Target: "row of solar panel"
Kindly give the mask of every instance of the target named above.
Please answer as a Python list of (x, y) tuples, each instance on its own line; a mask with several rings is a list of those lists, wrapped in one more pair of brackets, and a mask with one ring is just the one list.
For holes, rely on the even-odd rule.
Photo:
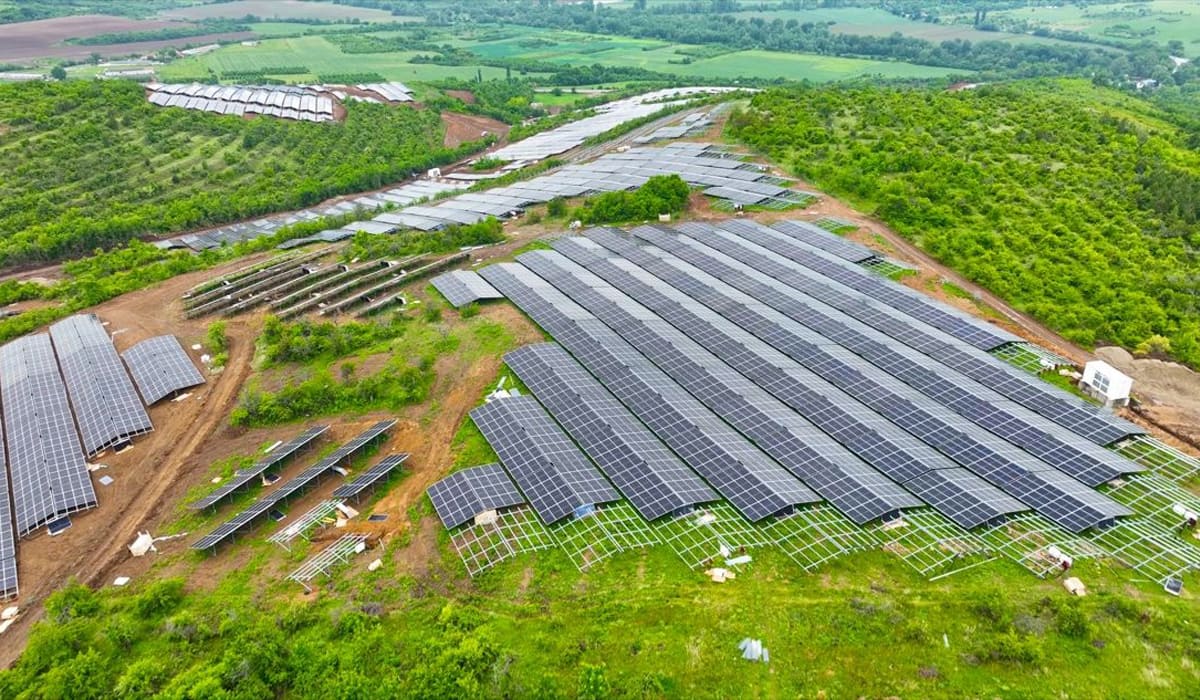
[(730, 88), (685, 87), (660, 90), (608, 103), (597, 108), (594, 116), (572, 122), (498, 149), (489, 155), (494, 158), (507, 161), (536, 161), (565, 152), (582, 144), (590, 137), (596, 136), (624, 123), (655, 114), (689, 97), (730, 91)]
[(490, 216), (507, 217), (533, 204), (545, 203), (556, 198), (568, 198), (599, 192), (608, 192), (637, 188), (656, 175), (676, 174), (692, 185), (706, 188), (705, 194), (739, 204), (749, 205), (770, 202), (794, 203), (809, 195), (773, 183), (770, 175), (754, 166), (735, 159), (723, 158), (722, 153), (705, 144), (673, 144), (665, 148), (642, 148), (606, 155), (588, 164), (567, 166), (549, 174), (483, 193), (464, 193), (431, 205), (410, 206), (397, 212), (389, 212), (376, 217), (376, 221), (407, 228), (430, 231), (458, 224), (471, 224)]
[[(703, 294), (677, 274), (678, 291), (661, 281), (654, 285), (634, 274), (637, 268), (624, 261), (609, 261), (580, 245), (579, 239), (565, 239), (556, 245), (586, 262), (603, 267), (606, 274), (619, 276), (614, 286), (642, 301), (657, 303), (661, 317), (641, 307), (600, 279), (592, 277), (555, 254), (542, 252), (525, 255), (521, 262), (538, 270), (537, 277), (518, 266), (495, 266), (484, 269), (484, 276), (513, 299), (561, 341), (639, 416), (652, 416), (655, 410), (678, 410), (678, 403), (693, 412), (693, 428), (704, 415), (686, 402), (700, 396), (708, 407), (756, 439), (757, 444), (803, 479), (821, 483), (818, 491), (860, 520), (889, 508), (912, 507), (897, 483), (929, 495), (927, 500), (942, 500), (947, 511), (953, 511), (960, 523), (970, 527), (1002, 514), (1035, 507), (1076, 532), (1129, 512), (1084, 486), (1062, 470), (1093, 479), (1141, 469), (1102, 450), (1089, 448), (1068, 431), (1039, 433), (1028, 422), (1029, 416), (1006, 415), (1004, 426), (978, 421), (967, 415), (973, 425), (933, 401), (939, 390), (944, 398), (946, 385), (901, 386), (897, 378), (846, 351), (831, 354), (822, 347), (829, 344), (819, 333), (781, 316), (769, 324), (751, 322), (744, 314), (752, 305), (738, 304), (732, 288), (725, 289), (721, 305), (710, 298), (700, 305), (683, 294)], [(798, 406), (821, 420), (827, 435), (847, 441), (843, 448), (871, 455), (862, 443), (849, 440), (865, 424), (861, 416), (874, 416), (873, 424), (884, 424), (891, 437), (875, 432), (884, 447), (905, 446), (903, 451), (924, 457), (907, 463), (921, 465), (917, 473), (905, 474), (886, 451), (874, 455), (873, 467), (857, 466), (853, 472), (812, 468), (822, 455), (800, 457), (786, 435), (803, 434), (813, 439), (796, 420)], [(541, 487), (530, 499), (548, 519), (566, 517), (597, 489), (574, 486), (562, 476), (546, 476), (557, 460), (567, 459), (559, 449), (544, 451), (529, 447), (530, 435), (541, 434), (529, 427), (528, 408), (521, 415), (490, 422), (510, 426), (504, 429), (491, 427), (497, 441), (522, 464), (538, 464), (541, 470), (524, 477), (514, 475), (520, 485), (556, 482), (553, 488)], [(782, 495), (785, 482), (763, 480), (766, 470), (750, 461), (734, 473), (723, 490), (709, 474), (705, 474), (723, 495), (745, 506), (753, 504), (748, 487), (770, 482), (776, 492), (765, 500), (768, 507), (790, 500)], [(833, 384), (818, 379), (825, 395), (822, 411), (815, 411), (799, 392), (809, 383), (793, 382), (789, 395), (774, 381), (783, 369), (795, 372), (804, 368), (834, 378)], [(749, 340), (757, 343), (757, 355), (766, 355), (772, 362), (737, 360), (732, 346), (715, 354), (707, 353), (722, 336), (744, 348)], [(598, 445), (611, 438), (611, 426), (593, 418), (567, 430), (582, 445), (590, 444), (586, 426), (604, 438), (590, 443)], [(843, 405), (857, 406), (860, 417), (840, 426), (823, 417), (823, 411)], [(580, 419), (579, 400), (567, 401), (558, 407), (565, 416), (572, 410), (570, 421), (556, 414), (565, 427)], [(672, 393), (676, 381), (691, 389), (691, 393), (672, 396), (683, 401), (662, 402), (660, 392)], [(605, 470), (628, 496), (630, 478), (612, 476), (620, 470)], [(559, 471), (576, 476), (587, 474), (570, 459)], [(844, 457), (826, 443), (820, 448), (844, 466)], [(670, 445), (669, 430), (656, 429), (654, 421), (642, 420)], [(1025, 440), (1022, 444), (1032, 455), (1004, 442), (1002, 436)], [(653, 369), (638, 360), (652, 357), (659, 371), (667, 371), (668, 377), (655, 375)], [(964, 412), (977, 403), (958, 396), (956, 407)], [(704, 338), (705, 346), (689, 345), (688, 331)], [(736, 322), (762, 333), (760, 338), (741, 332)], [(946, 426), (938, 432), (920, 428), (929, 421)], [(844, 332), (827, 325), (816, 328), (843, 338)], [(810, 345), (787, 348), (786, 340), (806, 340)], [(672, 427), (683, 437), (689, 424), (681, 421)], [(591, 322), (596, 311), (602, 314), (603, 328)], [(896, 399), (876, 398), (879, 391), (890, 392)], [(723, 446), (728, 454), (736, 443), (728, 439)], [(780, 326), (791, 332), (784, 339), (777, 335)], [(769, 397), (750, 378), (771, 389)], [(726, 362), (732, 362), (743, 374), (732, 373)], [(629, 384), (631, 374), (640, 380), (641, 387)], [(564, 296), (544, 279), (570, 292)], [(596, 354), (596, 346), (608, 349), (607, 356)], [(809, 355), (799, 354), (796, 348), (809, 347)], [(498, 408), (481, 411), (482, 416), (503, 410)], [(706, 305), (723, 312), (720, 316), (705, 309)], [(696, 267), (688, 275), (706, 275)], [(644, 499), (640, 505), (650, 511), (650, 501)], [(573, 305), (572, 300), (584, 303), (588, 310)], [(621, 345), (622, 339), (634, 342), (634, 347)], [(638, 400), (648, 401), (639, 414)], [(623, 371), (614, 368), (613, 361), (625, 366)], [(888, 471), (895, 481), (881, 476)], [(917, 436), (899, 427), (920, 432)], [(921, 387), (935, 394), (921, 394)], [(657, 403), (647, 394), (660, 396)], [(694, 358), (706, 358), (698, 366)], [(923, 443), (917, 451), (910, 445)], [(909, 380), (919, 384), (910, 372)], [(539, 500), (549, 499), (539, 508)], [(782, 410), (767, 411), (764, 406)]]
[[(387, 432), (395, 425), (396, 420), (385, 420), (378, 422), (273, 491), (256, 500), (250, 507), (238, 513), (192, 545), (193, 550), (207, 550), (215, 548), (245, 528), (259, 517), (304, 489)], [(288, 450), (283, 456), (290, 455), (315, 438), (314, 432), (318, 435), (324, 431), (325, 426), (316, 426), (289, 443)], [(365, 488), (373, 481), (367, 481), (360, 485)], [(393, 462), (389, 468), (393, 468), (400, 462)], [(277, 459), (273, 464), (279, 464)]]
[[(373, 211), (391, 205), (405, 206), (443, 193), (465, 188), (469, 184), (444, 182), (423, 179), (414, 181), (386, 191), (356, 197), (324, 206), (232, 225), (202, 233), (191, 234), (155, 243), (160, 248), (189, 248), (197, 252), (273, 234), (282, 227), (326, 217), (343, 215), (359, 210)], [(314, 242), (333, 242), (348, 239), (369, 223), (364, 221), (342, 227), (330, 229), (307, 237), (291, 240), (279, 246), (285, 250)]]

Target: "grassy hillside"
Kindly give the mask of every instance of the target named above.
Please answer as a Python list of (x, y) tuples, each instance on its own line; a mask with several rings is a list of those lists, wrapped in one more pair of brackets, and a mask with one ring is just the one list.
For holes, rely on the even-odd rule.
[(1200, 365), (1200, 309), (1197, 305), (1196, 251), (1200, 244), (1200, 157), (1194, 148), (1200, 138), (1169, 122), (1168, 115), (1147, 103), (1079, 81), (1004, 84), (959, 92), (879, 88), (775, 90), (755, 97), (750, 111), (731, 118), (731, 133), (834, 194), (844, 196), (870, 210), (943, 261), (1082, 344), (1113, 343), (1145, 350), (1165, 350), (1191, 365)]
[[(778, 554), (765, 552), (733, 582), (718, 586), (687, 570), (666, 548), (623, 554), (582, 575), (557, 551), (507, 561), (480, 580), (467, 580), (444, 539), (436, 548), (395, 546), (378, 572), (344, 573), (314, 600), (298, 600), (295, 584), (282, 580), (279, 549), (265, 542), (250, 543), (249, 561), (208, 592), (187, 594), (180, 579), (146, 583), (126, 592), (69, 587), (53, 596), (24, 656), (14, 670), (0, 674), (0, 696), (11, 698), (169, 697), (440, 698), (856, 698), (1070, 697), (1079, 700), (1195, 697), (1197, 674), (1191, 660), (1200, 650), (1200, 636), (1189, 620), (1194, 604), (1127, 589), (1099, 568), (1087, 566), (1080, 573), (1094, 591), (1087, 599), (1071, 599), (1057, 582), (1040, 582), (1010, 564), (996, 563), (931, 584), (915, 577), (890, 553), (855, 555), (811, 576)], [(746, 636), (761, 638), (772, 654), (770, 666), (739, 660), (737, 642)]]
[(316, 203), (333, 195), (376, 188), (464, 154), (442, 149), (443, 127), (436, 111), (351, 103), (345, 124), (318, 124), (267, 118), (245, 119), (149, 105), (140, 86), (129, 82), (70, 82), (59, 84), (33, 83), (0, 86), (0, 265), (45, 261), (113, 245), (143, 234), (184, 230)]

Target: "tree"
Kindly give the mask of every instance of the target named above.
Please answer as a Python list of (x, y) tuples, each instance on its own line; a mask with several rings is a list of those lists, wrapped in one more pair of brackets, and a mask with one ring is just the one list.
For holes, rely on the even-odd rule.
[(54, 80), (63, 81), (67, 79), (67, 73), (65, 69), (62, 65), (56, 65), (50, 70), (50, 75)]

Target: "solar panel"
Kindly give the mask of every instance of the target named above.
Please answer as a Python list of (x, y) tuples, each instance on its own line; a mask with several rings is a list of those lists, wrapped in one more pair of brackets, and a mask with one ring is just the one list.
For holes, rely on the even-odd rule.
[[(882, 302), (826, 276), (819, 270), (792, 262), (742, 236), (721, 230), (683, 224), (676, 230), (696, 242), (770, 275), (776, 280), (825, 303), (936, 360), (1038, 414), (1097, 444), (1107, 445), (1131, 435), (1145, 433), (1140, 427), (1093, 407), (959, 340), (951, 339), (950, 334), (896, 311)], [(660, 240), (655, 243), (694, 264), (696, 246), (686, 247)], [(776, 300), (763, 300), (774, 306)]]
[(703, 194), (710, 196), (725, 199), (738, 204), (751, 205), (756, 205), (769, 198), (768, 196), (722, 186), (707, 188)]
[(795, 506), (820, 501), (820, 497), (742, 437), (604, 324), (524, 267), (512, 264), (498, 264), (483, 269), (480, 274), (548, 331), (612, 392), (635, 415), (752, 523), (791, 511)]
[(329, 472), (332, 466), (328, 461), (322, 460), (301, 472), (274, 491), (252, 503), (250, 507), (235, 515), (192, 545), (192, 549), (197, 550), (211, 549), (228, 539), (272, 508)]
[[(723, 357), (739, 356), (770, 372), (770, 367), (753, 357), (757, 349), (746, 345), (755, 339), (745, 336), (737, 342), (684, 307), (667, 301), (662, 307), (672, 315), (670, 324), (636, 301), (646, 301), (658, 291), (628, 275), (615, 282), (625, 293), (555, 252), (535, 251), (517, 258), (607, 324), (708, 407), (860, 525), (906, 507), (920, 507), (923, 503), (847, 451), (787, 406), (714, 355), (724, 343), (733, 352)], [(689, 329), (691, 338), (671, 323)], [(692, 339), (703, 339), (704, 346)]]
[(144, 340), (127, 349), (122, 355), (146, 405), (150, 405), (181, 390), (201, 384), (205, 381), (176, 337), (172, 335), (164, 335)]
[(475, 272), (471, 271), (456, 270), (441, 274), (431, 280), (434, 287), (456, 308), (485, 299), (499, 299), (503, 296)]
[[(752, 222), (736, 221), (723, 224), (723, 229), (771, 250), (776, 254), (818, 271), (833, 279), (882, 301), (896, 309), (928, 323), (980, 349), (989, 350), (1009, 342), (1018, 342), (1022, 339), (946, 305), (937, 302), (913, 290), (880, 277), (861, 267), (847, 262), (780, 232)], [(787, 229), (797, 235), (804, 230), (787, 222), (776, 224), (778, 229)]]
[(49, 336), (44, 334), (23, 337), (0, 347), (0, 397), (3, 409), (17, 536), (24, 536), (41, 525), (58, 517), (96, 506), (96, 497), (72, 417), (64, 384), (60, 375)]
[(573, 514), (577, 509), (620, 500), (620, 496), (531, 396), (520, 396), (492, 401), (471, 411), (471, 417), (545, 523), (552, 524)]
[(390, 474), (408, 459), (409, 455), (405, 453), (396, 455), (390, 455), (336, 489), (331, 494), (333, 498), (353, 498), (380, 481), (387, 478)]
[(557, 344), (536, 344), (521, 348), (505, 356), (506, 363), (643, 516), (648, 521), (704, 503), (719, 500), (717, 495), (664, 445), (593, 377)]
[[(10, 507), (10, 483), (4, 457), (4, 451), (0, 448), (0, 600), (17, 595), (18, 591), (18, 581), (16, 563), (16, 537), (13, 528), (12, 513)], [(3, 439), (3, 430), (0, 426), (0, 443)]]
[(427, 492), (442, 522), (447, 529), (452, 529), (470, 521), (482, 512), (521, 505), (527, 502), (500, 464), (493, 463), (462, 470), (448, 476), (429, 487)]
[(968, 529), (994, 522), (1005, 516), (1029, 510), (1027, 506), (966, 469), (934, 469), (905, 482), (905, 487), (957, 524)]
[[(692, 264), (671, 256), (659, 258), (611, 236), (605, 240), (636, 258), (639, 264), (678, 287), (691, 289), (711, 305), (727, 298), (700, 287), (694, 289), (696, 275), (711, 274), (720, 281), (749, 295), (750, 301), (763, 302), (790, 318), (835, 341), (874, 365), (988, 431), (1011, 442), (1091, 487), (1125, 474), (1144, 470), (1141, 466), (1086, 441), (1055, 425), (1047, 426), (1035, 414), (948, 368), (931, 369), (927, 358), (824, 303), (833, 292), (816, 280), (801, 278), (793, 290), (779, 280), (797, 280), (789, 264), (774, 257), (745, 249), (744, 263), (701, 244), (698, 239), (680, 242), (655, 229), (639, 229), (643, 236), (665, 246)], [(702, 240), (712, 242), (728, 235), (715, 230)], [(565, 238), (558, 246), (581, 245)], [(768, 316), (773, 312), (765, 311), (756, 316)]]
[(50, 333), (86, 451), (90, 455), (153, 429), (151, 422), (118, 355), (108, 334), (95, 315), (75, 315), (51, 325)]
[(192, 509), (205, 509), (213, 506), (261, 475), (271, 470), (305, 448), (328, 430), (327, 425), (317, 425), (309, 428), (288, 442), (277, 447), (250, 467), (236, 471), (228, 481), (208, 495), (191, 504)]
[(874, 257), (879, 257), (879, 254), (869, 248), (847, 240), (815, 225), (804, 221), (793, 221), (778, 222), (774, 227), (777, 231), (801, 242), (818, 248), (852, 263), (860, 263)]

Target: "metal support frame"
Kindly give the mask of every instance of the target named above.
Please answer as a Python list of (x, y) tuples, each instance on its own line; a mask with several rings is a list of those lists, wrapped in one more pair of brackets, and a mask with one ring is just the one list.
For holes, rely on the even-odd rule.
[(713, 563), (723, 560), (722, 551), (737, 553), (743, 550), (764, 546), (772, 543), (772, 539), (762, 528), (748, 522), (728, 503), (722, 502), (705, 506), (685, 515), (657, 520), (653, 526), (663, 542), (672, 548), (685, 564), (694, 569), (702, 569)]
[(549, 528), (550, 533), (581, 571), (586, 571), (592, 566), (616, 554), (629, 549), (638, 549), (660, 544), (661, 540), (650, 526), (628, 502), (619, 502), (598, 507), (592, 513), (554, 525)]
[(1149, 435), (1139, 435), (1126, 440), (1112, 447), (1120, 454), (1131, 459), (1176, 482), (1183, 483), (1196, 479), (1200, 474), (1200, 459), (1189, 455)]
[(1171, 532), (1151, 521), (1125, 519), (1094, 535), (1093, 539), (1102, 546), (1115, 558), (1139, 573), (1148, 576), (1159, 584), (1165, 584), (1170, 579), (1181, 579), (1186, 573), (1200, 569), (1200, 548), (1186, 543)]
[(875, 529), (875, 533), (882, 543), (882, 548), (895, 554), (920, 574), (928, 578), (936, 575), (940, 578), (969, 567), (950, 567), (955, 563), (972, 556), (991, 554), (992, 548), (980, 538), (932, 510), (915, 510), (904, 513), (899, 519), (879, 524)]
[(529, 506), (520, 506), (498, 512), (496, 520), (490, 523), (464, 525), (451, 534), (451, 542), (464, 564), (469, 575), (473, 577), (489, 569), (499, 563), (518, 554), (553, 548), (557, 543)]
[(323, 521), (337, 510), (338, 506), (342, 505), (343, 501), (339, 500), (324, 500), (298, 518), (292, 523), (286, 526), (267, 539), (268, 541), (277, 544), (287, 551), (291, 551), (289, 543), (302, 536), (305, 540), (309, 540), (309, 533)]
[(1088, 540), (1075, 535), (1035, 513), (1024, 513), (1010, 517), (1004, 522), (991, 527), (980, 533), (981, 538), (992, 546), (997, 552), (1020, 565), (1038, 577), (1043, 579), (1064, 573), (1063, 556), (1073, 561), (1105, 556), (1108, 552)]
[(799, 510), (792, 514), (776, 520), (765, 527), (764, 531), (773, 538), (773, 543), (805, 570), (810, 573), (830, 561), (854, 552), (880, 548), (880, 542), (874, 533), (857, 525), (831, 506), (819, 505)]
[(349, 534), (340, 538), (319, 553), (309, 559), (286, 578), (301, 584), (307, 592), (313, 592), (309, 582), (320, 576), (329, 576), (331, 571), (335, 566), (348, 562), (357, 552), (359, 545), (368, 539), (367, 535), (357, 534)]

